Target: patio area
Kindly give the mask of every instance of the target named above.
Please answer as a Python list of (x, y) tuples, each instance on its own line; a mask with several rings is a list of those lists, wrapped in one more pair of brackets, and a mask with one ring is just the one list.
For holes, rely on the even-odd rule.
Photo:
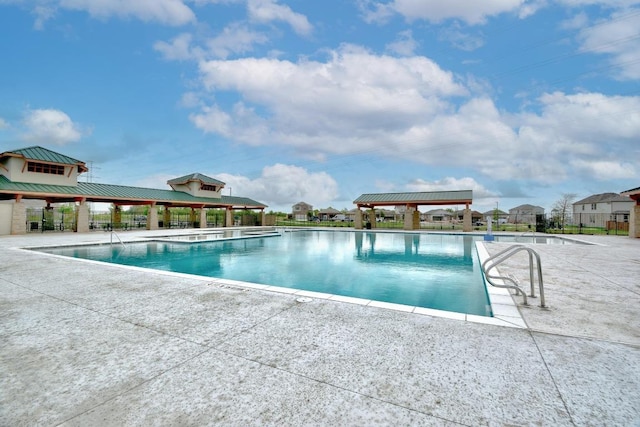
[[(0, 425), (86, 426), (91, 425), (348, 425), (475, 426), (479, 425), (640, 426), (640, 239), (612, 236), (578, 236), (595, 245), (534, 245), (542, 260), (548, 309), (541, 309), (536, 299), (520, 310), (528, 328), (511, 328), (314, 298), (300, 303), (300, 294), (284, 294), (234, 286), (225, 281), (66, 259), (18, 249), (28, 246), (110, 242), (109, 232), (0, 236)], [(513, 257), (502, 268), (528, 283), (526, 255)], [(160, 232), (132, 231), (120, 234), (125, 241)], [(496, 253), (510, 244), (486, 243), (488, 253)]]

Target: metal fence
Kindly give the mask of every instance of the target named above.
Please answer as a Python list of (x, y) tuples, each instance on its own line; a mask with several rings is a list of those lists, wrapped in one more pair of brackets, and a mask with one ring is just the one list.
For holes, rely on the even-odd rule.
[[(76, 230), (76, 217), (74, 209), (68, 206), (58, 206), (47, 208), (38, 207), (27, 209), (27, 232), (59, 232)], [(90, 211), (89, 216), (89, 231), (131, 230), (147, 228), (147, 215), (126, 211), (120, 211), (119, 220), (113, 211), (106, 212)], [(190, 212), (169, 210), (168, 222), (163, 210), (158, 213), (158, 227), (162, 229), (189, 228), (200, 228), (200, 217), (198, 213), (194, 219)], [(233, 225), (240, 226), (251, 226), (260, 225), (260, 214), (250, 211), (234, 212)], [(225, 225), (226, 211), (221, 209), (209, 209), (206, 213), (206, 227), (221, 227)]]
[[(520, 233), (530, 231), (559, 234), (591, 234), (628, 235), (629, 225), (629, 215), (598, 213), (600, 214), (579, 214), (567, 216), (564, 221), (553, 215), (512, 215), (508, 219), (492, 222), (492, 231)], [(344, 221), (308, 221), (292, 220), (285, 215), (277, 216), (275, 225), (303, 227), (354, 227), (354, 222), (348, 219)], [(463, 222), (459, 220), (446, 220), (442, 221), (420, 221), (420, 230), (449, 231), (454, 231), (458, 232), (463, 230)], [(376, 222), (375, 229), (404, 229), (404, 221), (400, 218), (396, 221), (387, 220)], [(477, 231), (487, 231), (486, 220), (478, 219), (472, 222), (472, 230)]]
[[(493, 222), (492, 227), (493, 231), (518, 233), (532, 231), (559, 234), (593, 234), (628, 235), (629, 227), (628, 214), (579, 213), (566, 216), (564, 219), (549, 215), (537, 215), (533, 220), (531, 216), (511, 217), (506, 221)], [(76, 230), (76, 217), (73, 208), (65, 206), (48, 208), (27, 208), (27, 232), (58, 232)], [(120, 219), (117, 223), (113, 212), (93, 212), (89, 213), (89, 228), (96, 231), (147, 229), (147, 215), (125, 211), (120, 212)], [(348, 218), (343, 221), (305, 221), (293, 220), (285, 214), (280, 215), (274, 214), (274, 225), (294, 227), (354, 227), (354, 221)], [(200, 228), (199, 216), (194, 220), (189, 212), (170, 212), (169, 220), (166, 224), (163, 211), (158, 214), (158, 228)], [(425, 230), (462, 232), (464, 224), (459, 220), (443, 221), (420, 221), (420, 229)], [(259, 212), (234, 212), (233, 226), (251, 226), (260, 225), (261, 221)], [(207, 227), (224, 227), (226, 211), (212, 209), (207, 211)], [(399, 217), (397, 221), (387, 220), (376, 222), (375, 229), (404, 229), (404, 221)], [(486, 221), (477, 220), (472, 223), (473, 231), (487, 231)]]

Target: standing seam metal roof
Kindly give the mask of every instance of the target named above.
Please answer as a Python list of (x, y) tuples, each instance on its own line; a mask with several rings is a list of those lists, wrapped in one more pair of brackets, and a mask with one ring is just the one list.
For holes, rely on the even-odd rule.
[(380, 203), (388, 204), (397, 203), (401, 204), (409, 202), (409, 203), (422, 202), (425, 204), (434, 203), (451, 202), (455, 203), (472, 202), (472, 190), (462, 190), (458, 191), (426, 192), (383, 193), (374, 193), (362, 194), (352, 203), (357, 204)]
[(268, 206), (251, 199), (243, 197), (223, 196), (219, 199), (202, 197), (196, 197), (184, 192), (171, 190), (154, 189), (105, 184), (79, 182), (76, 186), (72, 186), (14, 182), (4, 176), (0, 175), (0, 193), (18, 193), (26, 196), (30, 193), (36, 195), (49, 195), (53, 198), (65, 196), (72, 197), (84, 197), (91, 199), (109, 200), (122, 202), (133, 201), (150, 201), (185, 204), (201, 204), (215, 206), (235, 206), (263, 208)]
[(16, 154), (30, 160), (35, 160), (53, 163), (72, 165), (82, 165), (83, 168), (85, 163), (75, 159), (52, 151), (39, 146), (34, 146), (21, 149), (5, 152), (0, 155), (5, 156), (13, 154)]
[(172, 179), (167, 182), (169, 185), (174, 184), (185, 184), (190, 181), (200, 181), (206, 184), (222, 185), (224, 187), (225, 183), (216, 179), (207, 176), (199, 173), (194, 173), (187, 175)]

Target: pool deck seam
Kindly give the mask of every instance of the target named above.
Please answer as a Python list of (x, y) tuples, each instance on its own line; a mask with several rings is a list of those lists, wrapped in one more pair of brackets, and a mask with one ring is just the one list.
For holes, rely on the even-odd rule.
[[(310, 293), (283, 292), (281, 297), (274, 297), (275, 287), (246, 286), (241, 282), (102, 263), (95, 267), (62, 257), (43, 259), (42, 254), (22, 248), (39, 243), (61, 245), (110, 237), (102, 234), (46, 234), (0, 238), (0, 248), (17, 249), (6, 253), (0, 268), (0, 333), (5, 343), (0, 349), (0, 424), (13, 425), (135, 425), (228, 423), (250, 420), (257, 424), (330, 425), (418, 425), (640, 425), (640, 335), (640, 309), (637, 305), (640, 239), (606, 236), (584, 237), (597, 247), (540, 246), (548, 309), (542, 309), (533, 302), (525, 309), (507, 290), (495, 288), (494, 320), (511, 326), (475, 323), (474, 315), (462, 315), (464, 319), (433, 316), (427, 309), (391, 310), (333, 295), (313, 301), (296, 301)], [(529, 273), (516, 259), (505, 267), (522, 279)], [(526, 327), (516, 326), (515, 308)], [(497, 245), (489, 247), (493, 254), (502, 248)]]

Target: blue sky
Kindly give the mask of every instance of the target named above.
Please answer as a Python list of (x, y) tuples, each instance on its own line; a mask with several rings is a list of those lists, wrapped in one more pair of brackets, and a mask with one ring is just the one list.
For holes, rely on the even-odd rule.
[(304, 201), (316, 207), (353, 208), (352, 201), (362, 193), (416, 191), (474, 190), (473, 210), (507, 209), (527, 202), (548, 209), (567, 192), (582, 198), (596, 193), (625, 191), (640, 184), (640, 0), (496, 0), (492, 1), (374, 0), (273, 1), (265, 0), (0, 0), (0, 152), (37, 144), (87, 162), (92, 182), (165, 188), (168, 179), (198, 171), (228, 183), (223, 193), (251, 197), (287, 213), (295, 202)]

